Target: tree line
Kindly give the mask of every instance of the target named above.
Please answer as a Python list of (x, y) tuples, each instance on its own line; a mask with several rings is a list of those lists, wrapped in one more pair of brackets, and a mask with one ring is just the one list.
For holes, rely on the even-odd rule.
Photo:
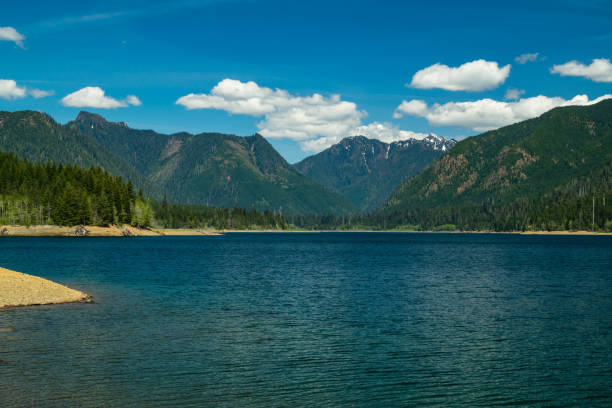
[(323, 230), (455, 230), (478, 231), (581, 230), (612, 231), (612, 162), (585, 177), (573, 179), (568, 183), (539, 196), (523, 197), (511, 202), (501, 202), (492, 196), (479, 203), (459, 206), (444, 205), (397, 210), (391, 212), (383, 210), (345, 216), (321, 215), (300, 215), (285, 217), (275, 212), (238, 208), (218, 208), (201, 205), (169, 204), (165, 198), (162, 202), (154, 202), (144, 197), (141, 191), (136, 194), (130, 181), (124, 182), (121, 177), (111, 175), (99, 167), (85, 169), (71, 165), (31, 163), (6, 153), (0, 153), (0, 224), (104, 225), (115, 224), (129, 224), (141, 227), (236, 229), (262, 229), (281, 230), (292, 228)]
[(413, 230), (431, 231), (440, 230), (493, 231), (577, 230), (588, 230), (605, 232), (612, 231), (612, 164), (611, 162), (587, 176), (573, 179), (568, 183), (543, 194), (519, 198), (507, 203), (492, 195), (481, 202), (453, 207), (452, 203), (430, 207), (424, 206), (391, 211), (380, 210), (367, 214), (359, 214), (348, 216), (315, 215), (290, 217), (288, 221), (298, 227), (308, 229), (333, 230), (353, 230), (357, 229), (376, 230)]
[(235, 229), (259, 229), (282, 230), (287, 229), (289, 226), (286, 219), (278, 213), (267, 210), (261, 212), (252, 207), (248, 210), (236, 207), (232, 208), (219, 208), (202, 205), (191, 205), (169, 204), (164, 196), (163, 202), (153, 204), (156, 220), (159, 226), (166, 228), (190, 228)]
[(112, 175), (99, 167), (84, 169), (77, 166), (48, 163), (33, 163), (19, 159), (13, 154), (0, 152), (0, 224), (17, 225), (36, 225), (49, 224), (65, 226), (89, 225), (129, 224), (140, 227), (239, 229), (288, 229), (287, 221), (279, 214), (268, 211), (261, 212), (253, 208), (249, 210), (238, 208), (217, 208), (199, 205), (169, 204), (165, 199), (161, 202), (154, 202), (144, 197), (141, 190), (136, 194), (130, 181), (124, 182), (121, 177)]
[(40, 224), (50, 224), (66, 226), (87, 224), (92, 225), (125, 224), (148, 227), (153, 220), (152, 205), (140, 192), (136, 196), (132, 183), (123, 181), (120, 177), (111, 175), (97, 166), (86, 170), (77, 166), (49, 163), (32, 163), (19, 159), (14, 154), (0, 153), (0, 223), (29, 225)]

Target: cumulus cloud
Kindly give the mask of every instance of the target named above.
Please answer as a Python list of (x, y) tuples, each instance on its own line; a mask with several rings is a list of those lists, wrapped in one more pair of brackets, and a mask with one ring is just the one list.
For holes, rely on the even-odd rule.
[[(242, 114), (263, 118), (257, 125), (260, 133), (267, 138), (287, 138), (298, 142), (303, 151), (317, 152), (329, 147), (346, 137), (360, 135), (389, 142), (414, 138), (421, 139), (428, 135), (402, 130), (388, 123), (374, 122), (366, 125), (362, 124), (362, 119), (368, 116), (366, 112), (358, 109), (355, 103), (342, 100), (339, 95), (324, 96), (317, 93), (307, 96), (295, 96), (285, 90), (262, 87), (253, 81), (243, 82), (231, 79), (224, 79), (213, 88), (210, 93), (196, 94), (192, 93), (179, 98), (175, 103), (189, 110), (200, 109), (218, 109), (234, 114)], [(423, 102), (425, 110), (427, 105)]]
[(318, 142), (326, 147), (350, 135), (361, 123), (361, 119), (366, 116), (366, 112), (358, 110), (356, 103), (343, 101), (339, 95), (323, 96), (317, 93), (307, 96), (295, 96), (284, 90), (262, 87), (252, 81), (246, 82), (230, 79), (224, 79), (215, 86), (209, 94), (188, 94), (178, 99), (175, 103), (189, 109), (219, 109), (235, 114), (242, 114), (264, 118), (257, 125), (260, 133), (267, 138), (287, 138), (300, 142), (303, 147), (310, 146), (313, 140), (324, 138), (328, 142)]
[(528, 62), (534, 62), (538, 60), (539, 54), (540, 53), (526, 53), (519, 56), (515, 57), (515, 62), (522, 65), (527, 63)]
[(480, 132), (493, 129), (528, 119), (536, 117), (555, 107), (575, 105), (590, 105), (612, 97), (608, 94), (590, 101), (587, 95), (577, 95), (568, 101), (560, 97), (549, 97), (540, 95), (535, 97), (520, 99), (516, 101), (498, 101), (487, 98), (475, 101), (463, 102), (450, 102), (443, 104), (435, 104), (428, 106), (423, 110), (416, 111), (412, 109), (404, 109), (413, 105), (405, 101), (396, 108), (396, 117), (400, 117), (404, 114), (423, 117), (427, 119), (433, 126), (453, 126), (465, 128)]
[(128, 95), (126, 98), (126, 103), (133, 106), (141, 106), (142, 104), (142, 103), (138, 97), (134, 95)]
[(518, 100), (525, 92), (524, 90), (513, 88), (508, 88), (506, 92), (504, 98), (506, 100)]
[(129, 105), (140, 106), (141, 104), (140, 100), (135, 95), (130, 95), (124, 100), (118, 100), (105, 95), (105, 91), (98, 87), (85, 87), (62, 98), (61, 102), (64, 106), (75, 107), (84, 107), (108, 109), (112, 109), (121, 107), (125, 107)]
[(458, 67), (450, 67), (446, 65), (438, 63), (423, 69), (415, 73), (409, 86), (421, 89), (429, 89), (438, 88), (453, 91), (481, 91), (489, 89), (493, 89), (505, 82), (510, 72), (510, 64), (500, 68), (497, 62), (488, 61), (480, 59), (466, 63)]
[(22, 98), (26, 96), (26, 88), (18, 86), (15, 80), (0, 79), (0, 98), (10, 100)]
[(42, 98), (56, 94), (55, 93), (55, 92), (51, 90), (52, 91), (36, 89), (31, 89), (30, 91), (29, 89), (29, 94), (33, 97), (37, 99)]
[(0, 41), (10, 41), (15, 43), (18, 47), (24, 48), (23, 42), (25, 39), (25, 37), (12, 27), (6, 26), (8, 27), (0, 27)]
[(563, 76), (576, 76), (588, 78), (596, 82), (612, 82), (612, 64), (609, 59), (603, 58), (598, 59), (594, 59), (590, 65), (586, 65), (580, 62), (574, 60), (560, 65), (555, 65), (550, 69), (551, 73)]

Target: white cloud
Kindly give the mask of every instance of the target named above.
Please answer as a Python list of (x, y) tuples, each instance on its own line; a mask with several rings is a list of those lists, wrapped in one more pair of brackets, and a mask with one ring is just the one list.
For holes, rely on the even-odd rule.
[(142, 104), (142, 103), (138, 97), (134, 95), (128, 95), (126, 98), (126, 103), (133, 106), (141, 106)]
[(470, 62), (466, 63), (458, 67), (449, 67), (446, 65), (438, 63), (423, 69), (414, 74), (410, 86), (414, 88), (425, 89), (429, 89), (438, 88), (453, 91), (481, 91), (489, 89), (493, 89), (505, 82), (510, 72), (510, 64), (500, 68), (497, 62), (486, 61), (481, 59)]
[(411, 105), (405, 101), (396, 108), (395, 116), (400, 117), (404, 114), (423, 117), (427, 119), (432, 126), (453, 126), (465, 128), (480, 132), (493, 129), (539, 116), (549, 110), (559, 106), (582, 105), (590, 105), (612, 97), (612, 95), (607, 95), (591, 100), (585, 95), (578, 95), (569, 100), (558, 97), (548, 97), (540, 95), (535, 97), (521, 99), (511, 102), (498, 101), (487, 98), (475, 101), (463, 102), (451, 102), (429, 106), (424, 110), (417, 111), (403, 108)]
[(540, 53), (526, 53), (519, 56), (515, 57), (514, 61), (520, 64), (525, 64), (528, 62), (534, 62), (538, 60), (539, 54)]
[(35, 89), (31, 89), (30, 91), (29, 89), (29, 94), (33, 97), (37, 99), (42, 98), (56, 94), (55, 93), (55, 92), (51, 90), (51, 91)]
[(108, 109), (123, 107), (130, 105), (140, 106), (141, 102), (135, 95), (130, 95), (124, 100), (118, 100), (105, 95), (105, 91), (98, 87), (85, 87), (62, 98), (61, 102), (64, 106), (75, 107), (84, 107)]
[(504, 98), (506, 100), (518, 100), (525, 92), (524, 90), (513, 88), (508, 88), (506, 92)]
[(17, 99), (22, 98), (26, 96), (26, 87), (19, 87), (15, 80), (0, 79), (0, 98), (8, 100)]
[(50, 91), (35, 89), (28, 89), (24, 86), (18, 86), (15, 80), (0, 79), (0, 98), (9, 100), (16, 99), (25, 98), (28, 94), (33, 97), (38, 99), (44, 97), (54, 94), (54, 91)]
[(421, 116), (426, 113), (427, 109), (427, 105), (425, 101), (421, 100), (415, 100), (407, 101), (403, 100), (401, 104), (396, 110), (393, 115), (394, 118), (402, 118), (403, 114), (407, 114), (417, 116)]
[(373, 139), (377, 139), (386, 143), (390, 143), (405, 140), (414, 139), (421, 140), (430, 135), (430, 133), (420, 133), (402, 130), (393, 124), (387, 123), (374, 122), (367, 125), (359, 126), (354, 132), (355, 135), (361, 135)]
[(9, 41), (13, 42), (20, 47), (24, 48), (23, 42), (25, 39), (25, 37), (12, 27), (0, 27), (0, 41)]
[(215, 86), (209, 94), (188, 94), (178, 99), (176, 103), (188, 109), (217, 109), (236, 114), (244, 114), (264, 119), (257, 124), (260, 133), (264, 136), (270, 138), (288, 138), (302, 143), (306, 147), (306, 142), (323, 137), (330, 141), (334, 140), (338, 141), (345, 137), (350, 136), (352, 131), (361, 125), (361, 119), (366, 116), (366, 112), (358, 110), (356, 104), (341, 100), (340, 95), (333, 95), (326, 97), (316, 93), (309, 96), (295, 96), (284, 90), (262, 87), (252, 81), (246, 82), (230, 79), (224, 79)]
[[(177, 99), (176, 104), (184, 106), (187, 110), (200, 109), (218, 109), (234, 114), (243, 114), (263, 118), (257, 125), (260, 133), (267, 138), (287, 138), (298, 142), (303, 151), (318, 152), (350, 136), (360, 135), (389, 142), (413, 138), (421, 139), (428, 135), (401, 130), (393, 125), (375, 122), (367, 125), (362, 125), (362, 119), (368, 116), (366, 112), (358, 109), (355, 103), (342, 100), (339, 95), (323, 96), (317, 93), (307, 96), (295, 96), (285, 90), (262, 87), (252, 81), (246, 82), (230, 79), (224, 79), (215, 86), (209, 94), (189, 94)], [(423, 101), (424, 109), (428, 108)]]
[(550, 69), (551, 73), (558, 74), (562, 76), (576, 76), (588, 78), (596, 82), (612, 82), (612, 64), (609, 59), (603, 58), (598, 59), (594, 59), (589, 66), (577, 61), (572, 61), (559, 65), (555, 65)]

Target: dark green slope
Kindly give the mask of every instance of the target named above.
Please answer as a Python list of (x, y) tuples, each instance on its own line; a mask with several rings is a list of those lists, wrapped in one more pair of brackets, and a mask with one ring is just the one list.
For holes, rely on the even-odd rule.
[[(539, 117), (476, 136), (460, 142), (446, 154), (418, 175), (408, 180), (396, 191), (382, 209), (381, 214), (399, 214), (413, 212), (423, 209), (455, 209), (457, 214), (474, 213), (473, 208), (494, 209), (520, 202), (530, 205), (544, 197), (573, 190), (568, 186), (591, 179), (598, 174), (607, 174), (604, 170), (612, 160), (612, 100), (605, 100), (595, 105), (556, 108)], [(599, 183), (601, 187), (607, 183)]]
[(142, 187), (146, 184), (144, 180), (132, 166), (107, 149), (95, 139), (75, 130), (57, 123), (48, 114), (32, 111), (4, 112), (0, 113), (0, 151), (13, 153), (20, 158), (33, 162), (51, 162), (59, 164), (73, 164), (85, 168), (93, 166), (100, 166), (111, 174), (118, 175), (130, 180), (137, 186)]
[(284, 214), (330, 213), (341, 214), (351, 211), (353, 207), (346, 199), (303, 176), (289, 165), (262, 136), (243, 137), (214, 133), (205, 133), (194, 135), (183, 133), (164, 135), (152, 131), (131, 129), (122, 123), (107, 122), (101, 116), (82, 112), (68, 127), (86, 133), (133, 165), (147, 180), (161, 188), (172, 202), (229, 207), (238, 206), (247, 208), (253, 205), (259, 209), (280, 211)]
[(456, 142), (452, 140), (446, 140), (432, 135), (423, 140), (407, 140), (388, 144), (381, 141), (360, 136), (345, 138), (339, 143), (315, 155), (309, 157), (294, 165), (296, 169), (309, 178), (345, 196), (359, 209), (367, 211), (372, 210), (387, 200), (392, 191), (405, 179), (416, 174), (440, 156)]
[(100, 115), (82, 111), (75, 120), (68, 123), (66, 127), (89, 136), (98, 142), (107, 149), (131, 164), (140, 174), (148, 174), (150, 166), (156, 163), (164, 149), (171, 146), (168, 142), (168, 136), (149, 130), (138, 130), (129, 128), (124, 122), (108, 122)]

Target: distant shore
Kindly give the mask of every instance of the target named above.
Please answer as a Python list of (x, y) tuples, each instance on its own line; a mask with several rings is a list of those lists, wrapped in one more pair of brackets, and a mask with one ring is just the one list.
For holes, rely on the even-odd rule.
[(443, 234), (447, 233), (456, 234), (507, 234), (530, 235), (571, 235), (602, 236), (612, 236), (612, 233), (604, 232), (580, 231), (461, 231), (457, 230), (451, 231), (429, 231), (407, 230), (320, 230), (290, 230), (269, 230), (222, 230), (221, 233), (340, 233), (344, 232), (365, 233), (406, 233), (429, 234)]
[(14, 271), (0, 267), (0, 309), (11, 307), (54, 304), (73, 303), (77, 302), (88, 303), (93, 302), (92, 297), (88, 294), (42, 278)]
[(135, 227), (128, 225), (117, 226), (113, 225), (107, 227), (93, 226), (76, 226), (68, 227), (64, 226), (46, 225), (23, 226), (19, 225), (0, 226), (0, 236), (64, 236), (68, 237), (81, 236), (99, 237), (144, 236), (218, 236), (227, 233), (319, 233), (334, 232), (338, 233), (345, 232), (366, 233), (370, 232), (383, 233), (416, 233), (429, 234), (452, 233), (481, 234), (510, 234), (531, 235), (604, 236), (612, 236), (612, 233), (604, 232), (580, 231), (457, 231), (427, 231), (405, 230), (314, 230), (289, 229), (285, 230), (261, 229), (239, 229), (232, 230), (190, 229), (186, 228), (176, 229), (153, 228), (149, 229)]

